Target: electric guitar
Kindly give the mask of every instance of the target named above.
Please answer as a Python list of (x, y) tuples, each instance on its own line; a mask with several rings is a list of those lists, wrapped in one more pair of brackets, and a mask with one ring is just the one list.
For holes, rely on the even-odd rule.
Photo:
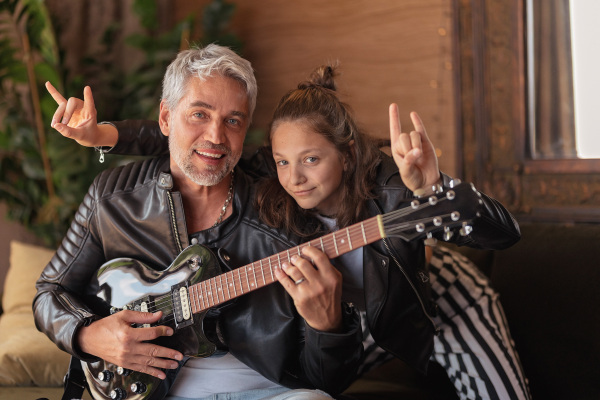
[[(192, 245), (183, 250), (165, 271), (156, 271), (131, 258), (120, 258), (104, 263), (97, 275), (98, 292), (93, 307), (98, 314), (105, 316), (124, 309), (152, 312), (162, 310), (163, 316), (155, 325), (167, 325), (175, 330), (174, 336), (158, 338), (155, 343), (178, 350), (187, 357), (207, 357), (214, 353), (218, 347), (208, 337), (210, 329), (206, 329), (211, 318), (204, 318), (210, 310), (233, 299), (268, 285), (276, 281), (274, 271), (296, 254), (300, 255), (302, 247), (313, 246), (323, 251), (330, 259), (387, 237), (399, 237), (407, 241), (429, 237), (438, 232), (447, 241), (458, 230), (463, 236), (471, 232), (470, 224), (478, 215), (480, 195), (470, 183), (459, 183), (453, 187), (415, 200), (407, 207), (377, 216), (271, 256), (222, 274), (218, 259), (211, 250), (199, 244)], [(162, 399), (169, 389), (163, 381), (149, 375), (125, 369), (101, 360), (94, 362), (81, 362), (90, 392), (94, 399), (130, 400), (149, 399)]]

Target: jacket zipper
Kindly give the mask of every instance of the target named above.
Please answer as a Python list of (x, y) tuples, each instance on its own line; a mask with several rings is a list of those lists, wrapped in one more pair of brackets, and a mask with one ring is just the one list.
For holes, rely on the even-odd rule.
[(73, 313), (77, 314), (80, 318), (84, 319), (89, 318), (93, 315), (81, 308), (75, 306), (68, 297), (61, 293), (59, 297), (63, 302)]
[(174, 210), (174, 206), (171, 192), (167, 190), (166, 192), (169, 204), (169, 209), (171, 217), (173, 229), (173, 231), (178, 248), (178, 253), (181, 253), (183, 251), (183, 247), (180, 240), (179, 233), (177, 227), (175, 215)]
[(388, 253), (398, 267), (409, 283), (419, 302), (422, 310), (432, 325), (437, 336), (439, 329), (433, 319), (430, 315), (419, 293), (414, 284), (404, 269), (391, 251), (386, 239), (382, 238), (383, 243), (388, 251)]

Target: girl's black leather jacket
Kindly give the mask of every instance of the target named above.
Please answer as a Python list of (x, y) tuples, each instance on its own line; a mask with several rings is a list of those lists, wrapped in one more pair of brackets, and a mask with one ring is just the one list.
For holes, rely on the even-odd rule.
[[(378, 345), (424, 373), (433, 349), (433, 336), (437, 329), (432, 319), (435, 314), (435, 304), (431, 301), (429, 275), (425, 262), (424, 245), (422, 240), (408, 242), (398, 238), (389, 237), (365, 247), (363, 265), (365, 301), (369, 328), (374, 339)], [(449, 241), (457, 245), (483, 249), (502, 249), (511, 246), (520, 239), (520, 228), (513, 216), (497, 201), (480, 192), (481, 205), (478, 201), (460, 204), (462, 208), (478, 209), (479, 215), (471, 224), (473, 231), (465, 237), (456, 232)], [(368, 207), (370, 215), (382, 214), (408, 206), (415, 196), (403, 183), (396, 165), (390, 157), (384, 155), (378, 170), (374, 192), (374, 199), (369, 200)], [(444, 190), (449, 187), (450, 178), (442, 173)], [(442, 232), (433, 235), (438, 239), (442, 239)]]
[[(172, 189), (172, 178), (169, 172), (169, 157), (157, 157), (105, 171), (95, 179), (78, 210), (70, 228), (57, 252), (44, 270), (36, 285), (38, 291), (33, 304), (36, 326), (63, 350), (85, 361), (96, 361), (88, 354), (83, 354), (76, 346), (75, 339), (78, 329), (100, 317), (90, 304), (99, 289), (90, 283), (102, 264), (119, 257), (133, 258), (156, 270), (164, 270), (189, 243), (181, 195)], [(275, 283), (239, 297), (232, 306), (223, 308), (218, 319), (223, 342), (234, 356), (269, 379), (290, 388), (313, 387), (335, 394), (345, 389), (352, 381), (362, 357), (362, 336), (358, 313), (351, 310), (345, 316), (345, 332), (335, 334), (316, 331), (306, 325), (295, 309), (291, 298), (279, 283)], [(285, 250), (299, 243), (296, 239), (285, 236), (259, 222), (252, 205), (254, 185), (250, 177), (236, 167), (232, 215), (216, 227), (200, 232), (199, 242), (207, 247), (225, 249), (231, 258), (229, 263), (232, 268), (243, 266)], [(166, 381), (171, 383), (176, 373), (171, 373)]]

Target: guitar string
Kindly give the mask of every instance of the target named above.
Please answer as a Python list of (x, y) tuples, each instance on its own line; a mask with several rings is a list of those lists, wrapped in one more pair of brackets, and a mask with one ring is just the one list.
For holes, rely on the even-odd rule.
[[(428, 202), (420, 202), (416, 208), (409, 206), (402, 208), (398, 210), (392, 211), (382, 215), (382, 221), (389, 221), (397, 218), (400, 216), (405, 216), (413, 213), (417, 210), (422, 210), (422, 209), (435, 206), (435, 204), (446, 201), (448, 199), (445, 197), (440, 197), (434, 205)], [(412, 224), (416, 222), (415, 220), (411, 220), (406, 224)], [(430, 219), (431, 217), (427, 218), (422, 219)]]
[[(291, 249), (261, 260), (258, 261), (234, 271), (223, 274), (232, 277), (226, 281), (240, 290), (241, 294), (246, 287), (246, 293), (253, 290), (276, 281), (275, 277), (271, 278), (273, 265), (276, 270), (282, 262), (289, 262), (290, 257), (287, 255), (296, 254), (290, 252)], [(171, 300), (171, 294), (167, 293), (156, 297), (153, 302), (154, 305), (148, 308), (148, 312), (165, 311), (173, 309), (178, 313), (181, 309), (176, 302), (174, 306)], [(220, 297), (225, 301), (238, 296), (232, 297), (228, 288), (222, 291), (220, 296), (217, 290), (216, 296), (201, 299), (197, 295), (194, 300), (198, 302), (206, 302), (209, 306), (207, 309), (221, 303)], [(323, 247), (331, 251), (334, 247), (333, 242), (333, 237), (323, 238)], [(206, 296), (212, 296), (212, 286), (209, 281), (213, 281), (214, 278), (193, 285), (199, 285), (210, 286), (210, 290), (204, 291)], [(167, 317), (158, 322), (173, 322), (176, 316), (170, 313)], [(310, 242), (298, 246), (298, 248), (309, 246)], [(214, 303), (214, 297), (217, 297), (218, 301)], [(264, 273), (265, 269), (267, 271), (266, 278)], [(260, 264), (256, 267), (254, 264)]]
[[(274, 278), (268, 282), (257, 275), (253, 265), (251, 265), (238, 269), (237, 278), (234, 271), (226, 273), (233, 278), (227, 281), (240, 288), (247, 287), (246, 292), (252, 291), (255, 283), (265, 283), (263, 284), (273, 283), (276, 279)], [(165, 311), (175, 308), (176, 313), (181, 310), (177, 303), (173, 306), (170, 293), (160, 296), (154, 299), (154, 306), (148, 308), (148, 312)], [(277, 268), (279, 262), (289, 262), (288, 251), (280, 253), (269, 257), (264, 260), (271, 260), (270, 266), (268, 261), (263, 261), (263, 265), (259, 267), (259, 273), (264, 272), (265, 268), (270, 271), (274, 260)], [(334, 245), (333, 236), (327, 235), (329, 237), (323, 238), (323, 247), (326, 252), (333, 253)], [(207, 297), (203, 300), (197, 298), (196, 301), (205, 301), (209, 306), (207, 309), (221, 303), (221, 301), (213, 302), (214, 298)], [(380, 228), (375, 224), (366, 225), (366, 230), (371, 232), (373, 231), (377, 232)], [(170, 312), (168, 316), (160, 321), (165, 322), (169, 322), (174, 320), (175, 316)], [(227, 294), (228, 300), (232, 298), (230, 293), (225, 293), (221, 296), (217, 293), (217, 298), (223, 297)], [(360, 237), (363, 235), (350, 232), (350, 236)], [(311, 245), (313, 241), (297, 247), (301, 248)], [(208, 281), (199, 282), (202, 284), (211, 286)], [(211, 290), (206, 291), (206, 296), (210, 296)], [(361, 227), (354, 227), (354, 231), (359, 230)], [(251, 277), (255, 278), (253, 283)], [(267, 276), (271, 275), (267, 272)], [(259, 275), (264, 276), (264, 274)]]
[[(251, 264), (239, 269), (236, 277), (235, 271), (226, 273), (233, 278), (226, 280), (237, 287), (240, 287), (240, 292), (242, 292), (242, 287), (247, 287), (246, 292), (253, 290), (254, 283), (264, 283), (264, 285), (272, 283), (277, 279), (274, 277), (267, 282), (266, 278), (260, 279), (260, 276), (265, 276), (264, 269), (268, 271), (266, 276), (270, 276), (270, 271), (275, 263), (275, 268), (278, 268), (278, 264), (282, 262), (289, 262), (289, 258), (288, 254), (295, 254), (291, 249), (261, 260), (252, 264), (260, 264), (260, 266), (256, 267)], [(176, 312), (180, 310), (176, 303), (175, 307), (172, 305), (170, 292), (154, 299), (154, 305), (148, 309), (149, 312), (164, 311), (175, 308)], [(365, 221), (362, 226), (354, 226), (347, 228), (350, 232), (350, 236), (362, 240), (362, 229), (368, 232), (369, 237), (373, 236), (373, 232), (378, 233), (379, 228), (376, 222), (370, 224)], [(323, 238), (322, 249), (331, 254), (335, 247), (333, 235), (327, 235)], [(210, 306), (203, 309), (207, 309), (221, 303), (220, 301), (216, 303), (210, 298), (206, 298), (206, 302)], [(167, 317), (158, 322), (171, 322), (176, 318), (171, 312)], [(298, 246), (298, 248), (306, 247), (315, 244), (318, 240), (312, 241)], [(210, 286), (208, 280), (198, 283)], [(228, 300), (232, 298), (228, 290), (227, 293)], [(256, 273), (255, 267), (259, 272), (259, 276)], [(225, 293), (221, 296), (216, 296), (225, 298)], [(195, 301), (204, 301), (196, 298)], [(253, 284), (251, 277), (255, 278)]]
[[(236, 279), (235, 270), (222, 275), (229, 275), (233, 279), (225, 280), (235, 287), (240, 287), (240, 292), (243, 292), (243, 286), (247, 287), (246, 292), (252, 291), (258, 288), (274, 282), (275, 278), (270, 279), (267, 283), (264, 273), (266, 267), (259, 261), (236, 270), (238, 273)], [(209, 297), (203, 298), (196, 295), (195, 302), (206, 302), (209, 307), (202, 308), (200, 312), (236, 297), (231, 295), (228, 286), (226, 291), (221, 289), (221, 296), (219, 296), (218, 286), (216, 294), (217, 300), (215, 303), (211, 286), (210, 290), (202, 292)], [(159, 296), (153, 301), (154, 306), (149, 308), (148, 312), (164, 311), (175, 309), (176, 312), (180, 312), (181, 308), (176, 301), (174, 306), (170, 294), (171, 293)], [(432, 206), (428, 201), (420, 204), (414, 209), (411, 207), (407, 207), (382, 215), (382, 220), (385, 222), (410, 214), (417, 210)], [(389, 233), (393, 233), (404, 230), (409, 227), (421, 222), (427, 222), (431, 218), (424, 218), (403, 223), (399, 223), (392, 227), (385, 230)], [(268, 270), (272, 270), (272, 264), (273, 258), (277, 258), (275, 267), (277, 269), (283, 255), (283, 262), (289, 262), (289, 250), (266, 258), (265, 264), (268, 264)], [(351, 241), (353, 234), (360, 239), (360, 234), (349, 232), (354, 228), (355, 231), (359, 229), (376, 230), (380, 229), (374, 224), (367, 224), (366, 221), (362, 224), (357, 224), (347, 228)], [(337, 252), (337, 247), (331, 247), (336, 245), (333, 233), (322, 238), (322, 248), (327, 252), (332, 253), (333, 248)], [(162, 319), (162, 322), (170, 322), (175, 319), (175, 315), (170, 313), (168, 317)], [(294, 249), (300, 249), (304, 247), (309, 246), (318, 241), (318, 239), (298, 246)], [(256, 274), (256, 270), (255, 263), (260, 263), (258, 270), (262, 277), (262, 285), (258, 286), (261, 280)], [(195, 286), (202, 284), (206, 285), (211, 283), (216, 277), (210, 279), (194, 285)], [(251, 282), (250, 276), (254, 277), (254, 283)], [(444, 196), (437, 202), (445, 200)], [(447, 214), (440, 217), (446, 217), (450, 214)], [(222, 296), (223, 301), (219, 300)], [(245, 276), (241, 275), (245, 272)], [(225, 299), (226, 294), (228, 298)]]

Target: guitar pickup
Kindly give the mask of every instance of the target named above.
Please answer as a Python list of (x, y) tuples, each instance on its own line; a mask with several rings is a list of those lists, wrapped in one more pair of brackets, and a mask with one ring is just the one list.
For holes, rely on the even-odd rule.
[(175, 327), (179, 329), (193, 324), (192, 314), (187, 283), (186, 281), (171, 287), (171, 295), (174, 319)]
[[(145, 296), (145, 297), (138, 299), (134, 302), (126, 305), (120, 309), (116, 309), (117, 311), (124, 310), (131, 310), (143, 312), (153, 312), (154, 308), (154, 296)], [(137, 324), (135, 323), (131, 325), (136, 328), (143, 327), (150, 327), (152, 324)], [(114, 313), (112, 309), (110, 314)]]

